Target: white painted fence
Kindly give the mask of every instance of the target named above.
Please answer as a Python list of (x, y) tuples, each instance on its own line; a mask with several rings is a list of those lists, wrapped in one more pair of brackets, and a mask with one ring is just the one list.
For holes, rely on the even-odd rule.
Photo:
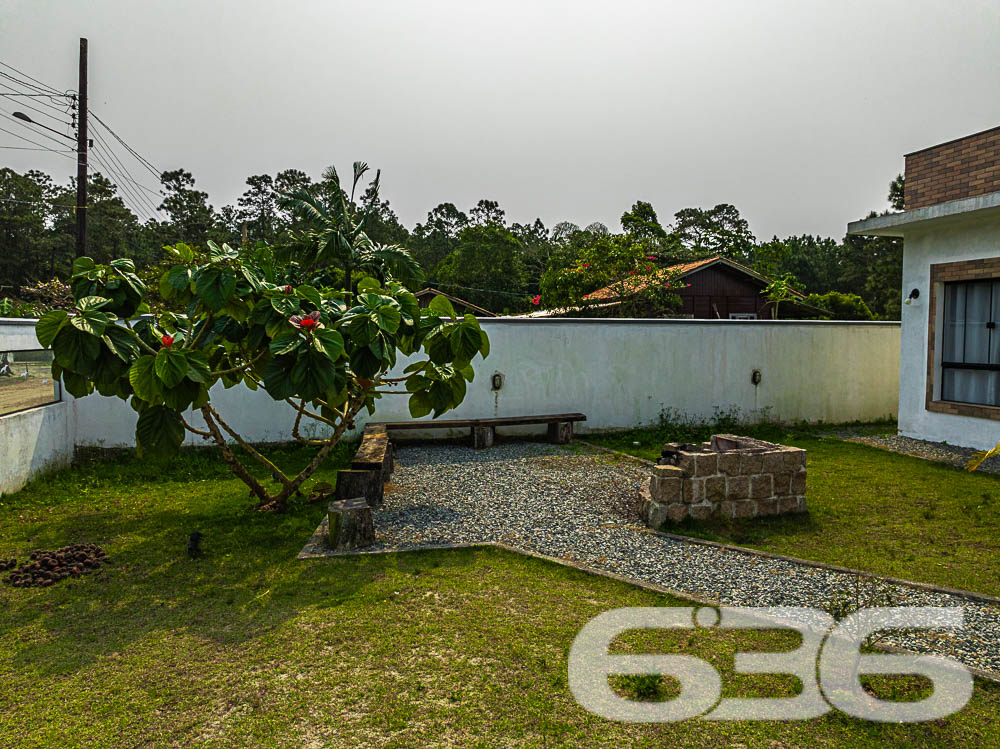
[[(894, 416), (898, 399), (900, 324), (809, 321), (493, 319), (481, 321), (491, 340), (492, 356), (475, 362), (476, 376), (462, 405), (444, 418), (507, 416), (582, 411), (589, 419), (577, 429), (582, 432), (654, 424), (665, 409), (692, 418), (711, 418), (716, 411), (738, 410), (748, 421), (763, 418), (786, 421), (839, 422)], [(45, 467), (68, 463), (74, 445), (114, 447), (134, 445), (135, 414), (126, 402), (94, 395), (79, 400), (66, 396), (66, 402), (0, 418), (1, 459), (0, 491), (11, 491)], [(212, 400), (229, 422), (254, 442), (289, 440), (293, 413), (286, 404), (273, 402), (265, 393), (219, 387)], [(32, 322), (0, 320), (0, 351), (25, 348)], [(379, 401), (375, 418), (384, 421), (409, 419), (405, 395), (389, 395)], [(498, 372), (504, 376), (501, 390), (491, 390), (491, 376)], [(753, 369), (762, 371), (759, 386), (750, 381)], [(45, 418), (28, 415), (45, 411)], [(201, 442), (189, 434), (191, 444)]]

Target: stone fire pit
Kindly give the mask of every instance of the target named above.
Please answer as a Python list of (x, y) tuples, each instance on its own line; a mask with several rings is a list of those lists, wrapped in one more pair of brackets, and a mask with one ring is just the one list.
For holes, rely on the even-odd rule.
[(657, 528), (667, 522), (677, 523), (689, 517), (701, 521), (713, 516), (728, 518), (749, 518), (805, 511), (806, 471), (806, 450), (733, 435), (713, 435), (710, 441), (699, 445), (671, 443), (665, 445), (658, 465), (653, 467), (651, 476), (641, 482), (639, 489), (642, 516), (648, 527)]

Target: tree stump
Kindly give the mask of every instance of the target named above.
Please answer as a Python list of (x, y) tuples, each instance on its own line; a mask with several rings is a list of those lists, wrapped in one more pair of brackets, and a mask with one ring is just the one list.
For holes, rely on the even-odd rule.
[(372, 513), (367, 501), (363, 496), (330, 502), (328, 509), (328, 542), (331, 549), (336, 552), (350, 551), (373, 545), (375, 541)]
[(382, 470), (343, 469), (338, 472), (336, 481), (335, 494), (335, 499), (344, 499), (361, 496), (365, 498), (371, 508), (380, 507), (383, 503), (384, 499), (382, 477)]
[(482, 449), (490, 447), (494, 444), (495, 434), (495, 428), (491, 426), (472, 426), (472, 435), (473, 445), (475, 449)]
[(572, 439), (573, 433), (573, 422), (559, 422), (548, 424), (548, 440), (550, 443), (563, 444), (569, 443)]

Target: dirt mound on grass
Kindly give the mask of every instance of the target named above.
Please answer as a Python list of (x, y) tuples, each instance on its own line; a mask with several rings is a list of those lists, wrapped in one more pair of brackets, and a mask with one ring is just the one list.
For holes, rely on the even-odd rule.
[(30, 561), (19, 568), (15, 568), (16, 560), (8, 560), (0, 565), (0, 569), (14, 569), (6, 579), (7, 583), (15, 587), (47, 587), (69, 577), (77, 577), (97, 569), (103, 564), (108, 564), (106, 552), (95, 544), (71, 544), (54, 551), (35, 550), (30, 553)]

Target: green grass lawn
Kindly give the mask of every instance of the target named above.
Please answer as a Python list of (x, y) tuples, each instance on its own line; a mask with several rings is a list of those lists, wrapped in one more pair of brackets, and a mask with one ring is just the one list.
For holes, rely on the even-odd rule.
[[(1000, 596), (1000, 477), (979, 473), (972, 474), (956, 468), (826, 436), (817, 428), (767, 426), (742, 428), (753, 436), (807, 449), (807, 514), (739, 521), (689, 521), (663, 529), (674, 532), (917, 581)], [(709, 427), (683, 428), (667, 427), (588, 436), (586, 440), (652, 460), (656, 460), (665, 441), (702, 441), (713, 430)], [(885, 426), (868, 428), (870, 432), (885, 431)]]
[[(211, 452), (187, 452), (167, 466), (146, 465), (127, 455), (90, 461), (33, 483), (17, 494), (0, 497), (0, 558), (77, 542), (99, 543), (114, 562), (96, 573), (43, 589), (16, 589), (0, 584), (0, 747), (263, 746), (749, 746), (984, 746), (1000, 742), (1000, 686), (978, 680), (972, 703), (952, 717), (928, 724), (890, 725), (863, 722), (835, 712), (811, 721), (784, 723), (719, 723), (697, 720), (665, 725), (620, 724), (590, 715), (575, 704), (566, 684), (566, 657), (579, 627), (601, 611), (620, 606), (675, 606), (686, 602), (532, 558), (490, 550), (461, 550), (303, 561), (294, 557), (323, 515), (320, 505), (299, 505), (280, 516), (252, 513), (246, 491)], [(796, 686), (783, 676), (736, 677), (730, 668), (736, 648), (794, 646), (782, 633), (717, 633), (701, 630), (622, 638), (618, 650), (678, 649), (710, 659), (721, 671), (727, 697), (793, 695)], [(914, 698), (924, 686), (918, 680), (875, 682), (876, 690)], [(817, 447), (816, 465), (839, 454), (874, 460), (882, 455), (831, 443), (829, 458)], [(189, 560), (185, 540), (193, 529), (204, 533), (205, 558)], [(671, 686), (625, 682), (623, 691), (664, 697)], [(284, 465), (303, 463), (306, 453), (291, 449), (272, 456)], [(335, 463), (318, 478), (331, 480)]]

